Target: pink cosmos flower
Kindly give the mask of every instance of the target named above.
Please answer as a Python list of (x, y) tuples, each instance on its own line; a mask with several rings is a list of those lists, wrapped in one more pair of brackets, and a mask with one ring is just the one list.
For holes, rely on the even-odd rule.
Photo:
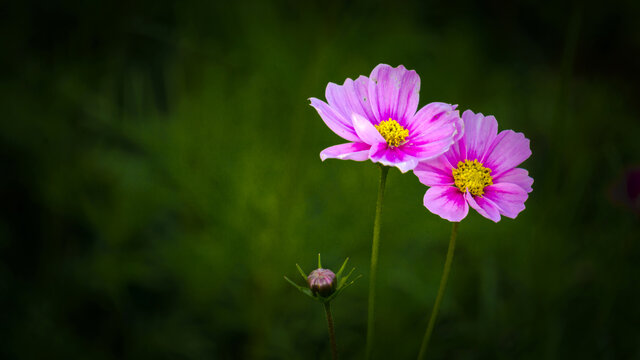
[(321, 118), (332, 131), (349, 142), (327, 148), (320, 153), (321, 159), (333, 158), (360, 161), (370, 160), (388, 166), (395, 166), (403, 172), (413, 170), (420, 160), (433, 158), (447, 151), (462, 133), (462, 122), (455, 106), (443, 103), (430, 103), (417, 112), (419, 96), (420, 78), (414, 70), (407, 70), (402, 64), (396, 68), (381, 63), (374, 68), (369, 78), (362, 76), (355, 80), (347, 79), (342, 86), (332, 83), (328, 83), (325, 94), (328, 104), (316, 98), (310, 98), (311, 104), (318, 112)]
[(465, 135), (444, 154), (436, 159), (420, 162), (414, 171), (421, 183), (430, 186), (424, 197), (424, 205), (430, 211), (449, 221), (458, 222), (467, 216), (470, 206), (483, 216), (495, 222), (499, 221), (502, 215), (513, 219), (525, 208), (524, 203), (532, 189), (533, 180), (525, 169), (515, 168), (531, 155), (530, 142), (523, 134), (508, 130), (497, 133), (498, 125), (494, 116), (487, 116), (467, 110), (462, 115), (465, 128)]

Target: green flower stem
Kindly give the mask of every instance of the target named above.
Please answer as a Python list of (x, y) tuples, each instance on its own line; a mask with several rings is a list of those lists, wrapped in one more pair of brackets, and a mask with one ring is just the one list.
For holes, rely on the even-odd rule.
[(326, 316), (329, 335), (331, 347), (332, 357), (333, 360), (337, 360), (338, 358), (337, 352), (337, 348), (335, 336), (334, 325), (331, 310), (330, 302), (325, 302), (324, 307)]
[(438, 312), (444, 293), (452, 263), (454, 253), (458, 227), (459, 222), (453, 222), (451, 235), (442, 276), (438, 292), (428, 325), (427, 329), (424, 336), (418, 356), (418, 360), (420, 360), (424, 358), (435, 323)]
[(368, 318), (367, 327), (366, 350), (366, 354), (365, 359), (371, 359), (372, 355), (374, 336), (374, 310), (375, 290), (379, 243), (380, 227), (380, 220), (386, 180), (389, 168), (385, 166), (380, 166), (381, 170), (380, 181), (376, 209), (373, 232), (373, 236), (371, 257), (370, 280), (368, 302)]

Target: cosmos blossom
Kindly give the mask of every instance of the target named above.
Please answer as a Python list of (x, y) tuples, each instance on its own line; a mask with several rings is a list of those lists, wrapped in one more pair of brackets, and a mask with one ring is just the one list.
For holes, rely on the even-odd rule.
[(436, 159), (420, 162), (414, 171), (421, 183), (430, 186), (424, 197), (424, 206), (430, 211), (449, 221), (458, 222), (467, 216), (470, 206), (483, 216), (495, 222), (499, 221), (503, 215), (513, 219), (525, 208), (524, 204), (532, 190), (533, 179), (528, 176), (527, 170), (516, 167), (531, 155), (530, 142), (523, 134), (508, 130), (498, 132), (498, 125), (494, 116), (487, 116), (467, 110), (462, 115), (465, 131), (464, 136), (444, 154)]
[(346, 79), (343, 85), (328, 83), (325, 94), (327, 103), (316, 98), (310, 98), (311, 103), (327, 126), (335, 133), (350, 142), (329, 147), (321, 152), (320, 156), (323, 161), (328, 158), (361, 161), (370, 160), (388, 166), (394, 166), (404, 172), (411, 170), (422, 160), (436, 157), (447, 151), (462, 133), (462, 122), (455, 106), (443, 103), (431, 103), (425, 106), (416, 113), (419, 98), (420, 78), (414, 70), (407, 70), (402, 64), (396, 68), (381, 63), (374, 68), (369, 77), (361, 76), (355, 80)]

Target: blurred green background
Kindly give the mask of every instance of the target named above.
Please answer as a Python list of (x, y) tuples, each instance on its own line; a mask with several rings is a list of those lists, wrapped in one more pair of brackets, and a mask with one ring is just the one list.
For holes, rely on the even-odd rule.
[[(0, 221), (0, 358), (13, 359), (328, 359), (329, 353), (323, 309), (284, 282), (283, 274), (296, 279), (295, 262), (310, 271), (320, 251), (326, 266), (336, 269), (346, 256), (364, 277), (334, 303), (338, 347), (344, 359), (363, 357), (371, 233), (379, 174), (373, 163), (318, 159), (320, 150), (344, 141), (330, 131), (309, 104), (308, 97), (324, 98), (326, 84), (368, 74), (380, 62), (416, 70), (422, 78), (420, 106), (439, 100), (496, 116), (501, 128), (524, 132), (531, 141), (533, 156), (523, 164), (535, 179), (534, 190), (519, 218), (495, 224), (473, 212), (461, 225), (450, 282), (428, 355), (434, 359), (640, 359), (640, 242), (638, 179), (629, 176), (640, 163), (639, 83), (640, 33), (637, 20), (639, 1), (594, 6), (578, 1), (545, 5), (538, 2), (334, 1), (202, 2), (125, 1), (5, 2), (0, 6), (1, 64), (0, 190), (2, 202)], [(416, 355), (437, 290), (451, 226), (421, 206), (425, 189), (413, 175), (390, 171), (382, 224), (377, 310), (376, 359), (412, 359)]]

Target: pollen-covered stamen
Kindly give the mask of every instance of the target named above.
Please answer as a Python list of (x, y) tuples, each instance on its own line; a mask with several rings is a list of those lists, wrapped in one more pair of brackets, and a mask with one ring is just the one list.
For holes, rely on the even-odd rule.
[(395, 120), (388, 118), (390, 120), (382, 121), (377, 125), (374, 126), (379, 132), (385, 140), (390, 147), (397, 147), (404, 144), (406, 138), (409, 134), (408, 130), (406, 129)]
[(471, 161), (465, 160), (464, 162), (459, 161), (456, 169), (452, 169), (452, 173), (454, 178), (455, 186), (463, 192), (469, 191), (473, 196), (482, 196), (484, 193), (484, 189), (486, 186), (493, 185), (491, 174), (491, 170), (483, 166), (484, 165), (476, 160)]

